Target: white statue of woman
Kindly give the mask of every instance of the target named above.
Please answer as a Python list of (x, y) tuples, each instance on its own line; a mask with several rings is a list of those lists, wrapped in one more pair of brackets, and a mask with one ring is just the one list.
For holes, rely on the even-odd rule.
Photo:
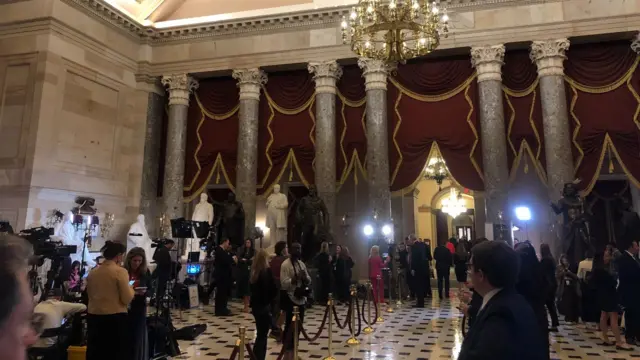
[[(208, 202), (208, 198), (207, 194), (203, 193), (200, 196), (200, 202), (196, 206), (192, 215), (192, 221), (207, 222), (210, 226), (213, 224), (214, 216), (214, 210), (212, 204)], [(193, 238), (187, 240), (187, 245), (185, 249), (185, 254), (183, 254), (184, 257), (188, 256), (188, 252), (196, 252), (201, 253), (200, 244), (200, 239), (196, 235), (194, 228)]]
[(145, 222), (145, 217), (143, 214), (139, 214), (136, 222), (131, 225), (127, 234), (127, 251), (128, 251), (135, 247), (139, 247), (145, 250), (147, 261), (151, 261), (153, 254), (153, 250), (151, 247), (151, 238), (149, 237)]
[(96, 265), (94, 259), (90, 254), (88, 246), (86, 246), (80, 234), (77, 234), (76, 230), (72, 222), (73, 216), (72, 212), (67, 212), (63, 218), (62, 225), (59, 229), (59, 233), (53, 235), (65, 245), (76, 246), (76, 253), (70, 255), (71, 261), (83, 261), (83, 251), (84, 253), (84, 261), (89, 267), (93, 267)]
[(287, 223), (288, 200), (286, 195), (280, 192), (280, 185), (274, 185), (273, 192), (267, 199), (266, 204), (267, 208), (266, 225), (270, 230), (271, 233), (272, 245), (279, 241), (286, 241)]

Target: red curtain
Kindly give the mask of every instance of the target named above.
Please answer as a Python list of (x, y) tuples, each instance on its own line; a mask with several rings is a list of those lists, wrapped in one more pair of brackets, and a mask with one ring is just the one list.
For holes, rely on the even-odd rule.
[(312, 77), (307, 70), (270, 73), (268, 81), (261, 95), (259, 117), (258, 162), (258, 195), (269, 191), (273, 185), (279, 181), (282, 176), (287, 176), (289, 180), (298, 179), (306, 185), (314, 181), (313, 162), (315, 154), (314, 141), (315, 108), (314, 104), (315, 84)]
[(503, 102), (506, 126), (506, 135), (508, 146), (507, 152), (509, 169), (511, 173), (511, 180), (515, 179), (516, 171), (520, 163), (524, 162), (524, 172), (536, 171), (541, 181), (546, 182), (545, 165), (545, 155), (543, 141), (544, 137), (541, 102), (537, 76), (537, 66), (529, 59), (529, 49), (523, 49), (506, 52), (502, 70), (504, 98)]
[(235, 80), (228, 77), (222, 78), (213, 78), (200, 81), (199, 88), (191, 98), (187, 120), (187, 136), (184, 191), (185, 201), (189, 201), (201, 193), (209, 183), (227, 184), (232, 190), (235, 184), (235, 174), (238, 133), (238, 115), (239, 93)]
[(366, 106), (365, 97), (366, 96), (364, 82), (361, 69), (357, 65), (343, 66), (343, 74), (337, 84), (338, 90), (338, 95), (336, 98), (336, 132), (339, 137), (336, 143), (336, 178), (341, 186), (353, 171), (360, 171), (364, 170), (367, 146), (366, 139), (366, 129), (365, 110)]
[(391, 77), (388, 87), (389, 153), (392, 191), (405, 191), (410, 189), (421, 179), (425, 165), (434, 143), (436, 143), (454, 179), (464, 187), (475, 190), (483, 190), (481, 170), (481, 149), (479, 141), (477, 111), (477, 87), (473, 69), (467, 56), (452, 58), (414, 61), (399, 67), (396, 74)]
[(606, 157), (615, 158), (632, 181), (637, 184), (640, 177), (640, 147), (638, 115), (640, 111), (640, 71), (638, 67), (638, 56), (631, 50), (629, 41), (617, 41), (613, 42), (589, 44), (572, 46), (568, 52), (568, 58), (565, 64), (567, 98), (572, 128), (576, 177), (582, 180), (580, 186), (583, 191), (590, 192), (594, 185)]

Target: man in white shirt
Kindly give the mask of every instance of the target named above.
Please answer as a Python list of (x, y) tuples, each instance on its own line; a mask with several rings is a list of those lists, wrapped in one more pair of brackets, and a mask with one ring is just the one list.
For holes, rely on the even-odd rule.
[[(53, 329), (57, 328), (63, 325), (63, 320), (69, 316), (86, 311), (87, 307), (83, 304), (65, 302), (55, 298), (51, 298), (36, 305), (34, 312), (36, 314), (41, 314), (43, 318), (42, 330)], [(48, 338), (41, 338), (31, 347), (38, 347), (43, 348), (53, 346), (57, 341), (57, 337), (50, 337)]]

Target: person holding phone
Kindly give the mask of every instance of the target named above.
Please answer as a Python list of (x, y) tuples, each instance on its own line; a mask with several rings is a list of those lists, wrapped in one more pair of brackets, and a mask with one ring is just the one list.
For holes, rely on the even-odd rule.
[(147, 326), (146, 319), (148, 302), (151, 292), (150, 290), (151, 278), (147, 263), (145, 250), (140, 247), (135, 247), (129, 251), (126, 257), (124, 265), (129, 274), (130, 284), (135, 289), (135, 295), (129, 307), (129, 319), (132, 345), (131, 352), (132, 350), (131, 360), (145, 360), (149, 359), (148, 348)]
[(116, 359), (129, 359), (129, 336), (128, 305), (133, 300), (135, 293), (133, 286), (128, 284), (130, 280), (127, 270), (120, 266), (127, 248), (122, 243), (107, 241), (102, 249), (105, 260), (101, 265), (90, 272), (87, 278), (88, 314), (87, 321), (87, 345), (86, 360)]

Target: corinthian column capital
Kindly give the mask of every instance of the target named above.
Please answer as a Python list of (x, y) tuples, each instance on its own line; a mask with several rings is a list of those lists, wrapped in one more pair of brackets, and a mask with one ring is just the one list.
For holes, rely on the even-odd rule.
[(189, 105), (189, 96), (192, 91), (198, 88), (199, 85), (197, 81), (187, 74), (174, 74), (172, 75), (167, 75), (162, 77), (161, 81), (163, 85), (168, 87), (169, 93), (169, 105)]
[(564, 72), (563, 63), (566, 58), (565, 52), (569, 49), (570, 41), (565, 38), (560, 39), (543, 41), (533, 41), (531, 45), (530, 59), (537, 64), (539, 77), (554, 75), (564, 76)]
[(316, 93), (325, 93), (336, 94), (336, 82), (342, 75), (342, 69), (336, 61), (327, 61), (325, 62), (310, 62), (308, 65), (308, 69), (309, 73), (314, 74), (313, 78), (316, 84)]
[(257, 68), (250, 68), (248, 69), (241, 69), (233, 70), (232, 77), (238, 81), (238, 86), (240, 90), (240, 100), (250, 99), (259, 100), (261, 86), (267, 83), (267, 75), (261, 70)]
[(502, 68), (505, 52), (505, 48), (503, 44), (490, 46), (476, 47), (471, 47), (471, 58), (472, 66), (475, 67), (478, 75), (478, 82), (493, 80), (501, 81), (501, 66)]
[(640, 56), (640, 32), (638, 32), (638, 33), (632, 42), (631, 46), (632, 50), (639, 54)]
[(363, 71), (363, 75), (365, 79), (365, 89), (368, 90), (380, 89), (385, 90), (387, 89), (387, 77), (390, 71), (391, 71), (395, 68), (395, 64), (390, 64), (380, 60), (361, 57), (358, 60), (358, 65)]

